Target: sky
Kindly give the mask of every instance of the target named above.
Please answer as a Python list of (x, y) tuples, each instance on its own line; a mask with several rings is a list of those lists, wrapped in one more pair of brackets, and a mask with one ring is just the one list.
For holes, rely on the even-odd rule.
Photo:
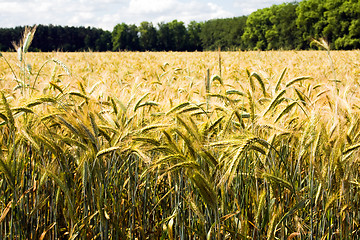
[(40, 24), (47, 25), (51, 24), (65, 26), (89, 26), (111, 31), (117, 23), (121, 23), (134, 24), (138, 25), (143, 21), (147, 21), (151, 22), (155, 25), (161, 22), (169, 22), (175, 19), (186, 24), (193, 20), (199, 22), (217, 18), (224, 18), (248, 15), (255, 10), (290, 1), (278, 0), (174, 0), (0, 0), (0, 27), (3, 28), (28, 25)]

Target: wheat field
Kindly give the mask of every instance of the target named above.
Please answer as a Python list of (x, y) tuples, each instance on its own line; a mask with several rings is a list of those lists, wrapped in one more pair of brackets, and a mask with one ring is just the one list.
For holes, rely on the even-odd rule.
[(1, 93), (0, 116), (0, 239), (355, 239), (360, 237), (359, 187), (360, 113), (359, 87), (360, 71), (360, 51), (330, 51), (208, 52), (182, 53), (176, 52), (60, 53), (27, 53), (27, 47), (20, 47), (18, 53), (2, 53), (0, 59), (0, 85)]

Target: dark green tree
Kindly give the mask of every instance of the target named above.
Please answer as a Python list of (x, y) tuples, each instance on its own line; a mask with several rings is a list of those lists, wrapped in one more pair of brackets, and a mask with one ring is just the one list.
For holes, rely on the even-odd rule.
[(120, 24), (117, 24), (114, 28), (112, 32), (112, 39), (113, 47), (113, 51), (117, 51), (125, 49), (127, 44), (126, 41), (127, 36), (126, 38), (127, 33), (126, 33), (128, 29), (128, 25), (124, 23)]
[[(35, 36), (29, 49), (29, 51), (41, 51), (45, 52), (56, 51), (85, 51), (89, 50), (94, 51), (106, 51), (111, 50), (112, 45), (111, 40), (111, 32), (96, 28), (75, 27), (48, 25), (38, 25), (36, 31)], [(20, 39), (25, 27), (18, 27), (14, 28), (8, 28), (0, 29), (0, 51), (6, 51), (13, 50), (12, 43), (18, 41)]]
[(158, 32), (158, 50), (163, 51), (183, 51), (187, 50), (187, 44), (188, 37), (187, 30), (183, 22), (181, 21), (174, 20), (171, 22), (167, 23), (163, 23), (163, 22), (158, 24), (159, 29)]
[(231, 19), (229, 23), (232, 27), (230, 29), (228, 40), (228, 47), (230, 50), (239, 49), (244, 50), (245, 48), (245, 46), (241, 38), (245, 30), (247, 18), (247, 16), (243, 16), (241, 17), (236, 17)]
[(187, 49), (188, 39), (187, 30), (184, 24), (184, 22), (175, 20), (172, 20), (174, 21), (168, 23), (169, 27), (171, 43), (170, 45), (172, 51), (184, 51)]
[(314, 38), (317, 39), (324, 37), (322, 33), (327, 24), (325, 13), (327, 9), (325, 5), (326, 0), (306, 0), (308, 1), (303, 1), (299, 3), (297, 10), (297, 18), (296, 23), (302, 34), (302, 38), (304, 42), (304, 47), (308, 46)]
[(330, 43), (332, 48), (339, 49), (349, 49), (360, 48), (360, 5), (359, 1), (350, 0), (346, 1), (340, 0), (330, 0), (326, 2), (326, 7), (327, 11), (325, 13), (327, 24), (322, 33), (325, 38), (327, 38)]
[(139, 34), (137, 26), (134, 24), (130, 24), (129, 27), (127, 34), (127, 38), (128, 46), (126, 49), (126, 50), (135, 51), (139, 51), (140, 49), (139, 38)]
[(162, 22), (158, 24), (158, 44), (157, 44), (159, 52), (160, 51), (167, 51), (172, 50), (172, 39), (170, 30), (169, 25), (170, 24)]
[(99, 33), (99, 37), (95, 40), (96, 51), (104, 52), (102, 51), (110, 51), (112, 48), (111, 36), (111, 32), (109, 31), (100, 31)]
[(215, 19), (204, 22), (202, 26), (202, 30), (200, 35), (203, 47), (207, 50), (217, 50), (219, 47), (224, 50), (243, 49), (244, 47), (241, 37), (243, 34), (246, 25), (246, 21), (247, 17), (243, 15), (243, 17), (230, 18), (224, 19)]
[(188, 24), (187, 28), (188, 36), (187, 51), (201, 51), (203, 50), (201, 40), (200, 35), (202, 28), (202, 23), (197, 23), (196, 21), (192, 21)]
[(139, 50), (139, 38), (137, 29), (136, 25), (128, 25), (124, 23), (120, 24), (117, 24), (114, 28), (112, 35), (113, 51), (125, 50), (130, 51), (134, 51)]
[(296, 49), (304, 47), (301, 40), (301, 33), (296, 24), (297, 15), (296, 14), (297, 3), (285, 3), (280, 5), (274, 5), (268, 8), (258, 10), (249, 15), (248, 19), (247, 19), (245, 31), (242, 37), (244, 43), (248, 49), (258, 49), (262, 50), (281, 49)]
[(224, 47), (221, 45), (224, 45), (223, 34), (224, 28), (221, 27), (221, 23), (222, 19), (215, 19), (204, 22), (204, 23), (202, 27), (201, 35), (200, 35), (202, 43), (204, 49), (209, 50), (215, 50), (219, 47)]
[(298, 16), (297, 21), (297, 26), (301, 29), (303, 40), (309, 43), (314, 39), (324, 38), (328, 41), (332, 49), (349, 49), (360, 48), (360, 29), (359, 31), (360, 23), (360, 5), (359, 0), (308, 0), (300, 2), (297, 11)]
[(268, 45), (266, 34), (266, 32), (270, 30), (272, 26), (270, 19), (271, 15), (271, 11), (270, 8), (265, 8), (256, 11), (249, 15), (248, 20), (247, 18), (246, 26), (242, 39), (248, 49), (258, 49), (263, 50), (267, 49)]
[(139, 34), (140, 34), (139, 41), (140, 46), (141, 50), (146, 51), (153, 51), (157, 49), (157, 40), (158, 42), (157, 31), (155, 27), (154, 27), (152, 23), (145, 21), (143, 22), (142, 22), (138, 28)]
[(285, 50), (294, 49), (299, 49), (303, 47), (303, 42), (301, 39), (301, 33), (296, 24), (297, 15), (296, 14), (297, 3), (285, 3), (280, 5), (273, 5), (270, 9), (270, 18), (271, 28), (266, 31), (265, 36), (268, 44), (267, 49), (287, 49)]

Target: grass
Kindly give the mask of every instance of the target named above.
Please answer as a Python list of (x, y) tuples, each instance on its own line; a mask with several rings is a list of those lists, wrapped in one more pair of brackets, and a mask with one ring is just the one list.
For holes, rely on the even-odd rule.
[[(0, 239), (340, 239), (359, 238), (359, 127), (359, 51), (331, 52), (332, 63), (328, 66), (328, 52), (320, 51), (298, 52), (221, 52), (221, 60), (218, 52), (189, 53), (27, 53), (21, 48), (22, 59), (17, 59), (17, 53), (3, 53), (0, 59), (1, 78), (0, 131)], [(339, 82), (332, 84), (334, 69)]]

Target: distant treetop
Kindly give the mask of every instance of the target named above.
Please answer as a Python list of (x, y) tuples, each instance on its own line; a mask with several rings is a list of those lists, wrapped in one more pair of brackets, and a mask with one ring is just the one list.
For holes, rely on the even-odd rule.
[[(313, 39), (325, 39), (329, 44), (331, 49), (360, 49), (360, 9), (359, 0), (304, 0), (300, 2), (286, 3), (257, 10), (248, 16), (210, 20), (202, 22), (191, 21), (187, 26), (183, 22), (175, 20), (166, 23), (162, 22), (155, 26), (150, 22), (143, 22), (138, 26), (132, 24), (120, 23), (115, 26), (112, 32), (96, 28), (74, 27), (47, 25), (38, 25), (36, 33), (30, 51), (166, 51), (197, 51), (222, 49), (223, 50), (275, 50), (308, 49), (314, 47), (310, 44)], [(12, 43), (21, 37), (24, 27), (16, 27), (14, 28), (0, 28), (0, 51), (13, 51)]]

